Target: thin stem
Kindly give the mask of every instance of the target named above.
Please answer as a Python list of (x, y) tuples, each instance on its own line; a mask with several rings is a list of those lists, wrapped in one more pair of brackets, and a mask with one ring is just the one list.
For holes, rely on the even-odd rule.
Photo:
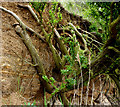
[(91, 105), (93, 105), (93, 102), (94, 98), (93, 100), (94, 96), (94, 92), (95, 88), (94, 82), (93, 80), (92, 90), (92, 94)]
[(91, 62), (90, 57), (91, 59), (91, 53), (89, 51), (89, 60), (88, 58), (89, 62), (89, 76), (87, 87), (86, 96), (86, 106), (87, 104), (88, 99), (89, 87), (91, 75), (90, 74), (91, 74), (91, 70), (90, 66)]

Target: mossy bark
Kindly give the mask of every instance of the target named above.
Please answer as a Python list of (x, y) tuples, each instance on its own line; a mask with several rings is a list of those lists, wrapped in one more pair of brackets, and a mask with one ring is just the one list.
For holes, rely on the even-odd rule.
[(33, 44), (31, 39), (27, 33), (26, 30), (22, 30), (20, 26), (17, 25), (16, 28), (16, 32), (19, 33), (20, 36), (22, 37), (23, 41), (28, 49), (32, 58), (35, 65), (36, 65), (36, 69), (39, 76), (40, 81), (46, 90), (47, 92), (51, 93), (53, 89), (53, 87), (51, 87), (49, 83), (42, 78), (42, 76), (45, 76), (46, 74), (45, 70), (44, 69), (43, 65), (40, 59), (40, 57), (36, 49)]

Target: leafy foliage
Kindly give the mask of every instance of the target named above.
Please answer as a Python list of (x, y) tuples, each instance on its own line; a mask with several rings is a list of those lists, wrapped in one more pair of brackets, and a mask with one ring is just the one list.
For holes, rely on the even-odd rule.
[(52, 26), (54, 29), (54, 27), (58, 22), (62, 20), (62, 14), (60, 12), (60, 6), (58, 9), (57, 15), (58, 19), (57, 20), (55, 13), (56, 15), (56, 10), (58, 3), (59, 2), (53, 2), (53, 3), (50, 10), (49, 9), (49, 14), (50, 18), (49, 22)]

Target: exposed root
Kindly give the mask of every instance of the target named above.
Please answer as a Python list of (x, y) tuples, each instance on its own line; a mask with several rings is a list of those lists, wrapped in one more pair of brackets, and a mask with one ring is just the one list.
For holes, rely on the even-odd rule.
[(18, 7), (24, 8), (28, 8), (31, 13), (35, 19), (36, 19), (39, 24), (40, 22), (40, 20), (39, 19), (31, 7), (32, 6), (26, 5), (20, 5), (19, 3)]
[(88, 50), (87, 46), (87, 42), (86, 41), (82, 35), (76, 28), (72, 23), (69, 23), (70, 26), (73, 27), (75, 31), (83, 41), (84, 42), (85, 50), (86, 52)]
[(12, 17), (13, 15), (15, 19), (19, 22), (20, 26), (24, 29), (28, 29), (28, 30), (36, 35), (37, 35), (37, 37), (43, 41), (44, 42), (45, 42), (44, 38), (39, 34), (37, 33), (31, 28), (24, 24), (18, 16), (13, 12), (9, 10), (8, 10), (5, 8), (1, 6), (0, 5), (0, 9), (12, 15)]

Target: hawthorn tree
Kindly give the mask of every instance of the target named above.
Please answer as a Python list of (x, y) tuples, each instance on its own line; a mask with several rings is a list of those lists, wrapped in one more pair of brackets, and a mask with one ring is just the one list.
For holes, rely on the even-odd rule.
[[(45, 27), (44, 29), (45, 24), (43, 14), (44, 10), (49, 3), (43, 2), (30, 2), (31, 6), (27, 5), (27, 6), (18, 5), (24, 8), (28, 8), (41, 28), (42, 32), (44, 33), (44, 37), (37, 33), (32, 29), (23, 23), (22, 21), (15, 13), (0, 6), (0, 9), (10, 14), (15, 17), (15, 19), (20, 23), (15, 25), (15, 31), (20, 35), (23, 40), (24, 43), (28, 49), (32, 58), (36, 71), (39, 77), (40, 82), (44, 88), (46, 92), (50, 93), (51, 95), (49, 99), (53, 98), (53, 96), (57, 96), (58, 95), (62, 101), (64, 105), (68, 105), (71, 103), (70, 102), (65, 95), (65, 92), (85, 86), (88, 87), (91, 80), (99, 76), (109, 76), (115, 83), (118, 89), (118, 93), (120, 94), (120, 72), (119, 74), (120, 68), (120, 36), (119, 31), (120, 15), (119, 11), (114, 18), (114, 9), (116, 13), (119, 8), (119, 4), (114, 2), (112, 3), (105, 4), (103, 3), (89, 4), (90, 6), (92, 5), (96, 6), (96, 8), (101, 6), (101, 8), (107, 6), (109, 13), (105, 12), (110, 15), (110, 21), (107, 17), (106, 19), (106, 23), (110, 22), (106, 26), (109, 27), (108, 39), (106, 40), (104, 44), (99, 42), (93, 34), (80, 28), (79, 26), (75, 27), (72, 22), (70, 22), (66, 25), (59, 27), (61, 30), (57, 29), (58, 24), (62, 19), (61, 8), (57, 5), (60, 4), (56, 2), (50, 3), (49, 12), (49, 20), (47, 24), (51, 31), (50, 33), (46, 32)], [(45, 70), (38, 52), (32, 42), (27, 30), (28, 30), (34, 33), (44, 42), (49, 46), (53, 55), (54, 60), (55, 64), (54, 72), (55, 72), (59, 74), (58, 76), (59, 80), (57, 80), (53, 77), (48, 78), (47, 75), (47, 71), (45, 71)], [(92, 47), (89, 46), (91, 43), (96, 49), (101, 50), (98, 54), (99, 55), (95, 56), (93, 50), (92, 52)], [(78, 36), (83, 43), (84, 49), (81, 49), (81, 44), (78, 39)], [(102, 14), (102, 18), (104, 17), (104, 10), (102, 10), (103, 13), (99, 12), (96, 13), (98, 14)], [(69, 32), (69, 36), (65, 36), (65, 32)], [(35, 12), (31, 9), (34, 8)], [(105, 94), (106, 94), (107, 97), (107, 91)], [(62, 29), (62, 33), (60, 32)]]

